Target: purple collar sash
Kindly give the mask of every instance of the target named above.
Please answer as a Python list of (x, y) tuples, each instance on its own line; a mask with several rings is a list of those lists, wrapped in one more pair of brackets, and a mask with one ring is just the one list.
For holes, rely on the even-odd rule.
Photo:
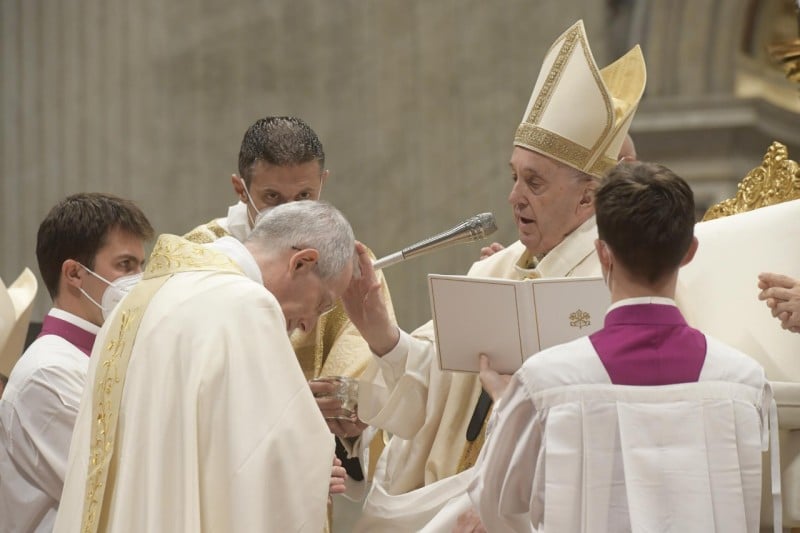
[(55, 335), (64, 339), (72, 344), (88, 356), (90, 356), (95, 341), (96, 335), (83, 329), (78, 326), (66, 321), (48, 314), (43, 321), (42, 328), (37, 338), (47, 335)]
[(652, 304), (622, 306), (611, 311), (606, 314), (604, 328), (589, 336), (590, 341), (614, 384), (633, 385), (661, 385), (697, 381), (703, 366), (707, 349), (705, 336), (699, 331), (689, 327), (678, 309), (672, 305)]

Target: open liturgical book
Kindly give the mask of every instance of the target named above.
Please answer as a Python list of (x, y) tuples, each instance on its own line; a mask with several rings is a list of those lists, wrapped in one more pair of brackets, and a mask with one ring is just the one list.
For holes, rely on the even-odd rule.
[(610, 305), (610, 294), (601, 277), (578, 277), (523, 280), (513, 280), (429, 274), (429, 285), (432, 311), (441, 370), (469, 372), (479, 372), (479, 353), (486, 353), (490, 358), (492, 368), (500, 373), (511, 374), (520, 368), (525, 359), (543, 349), (593, 333), (602, 327), (605, 313)]

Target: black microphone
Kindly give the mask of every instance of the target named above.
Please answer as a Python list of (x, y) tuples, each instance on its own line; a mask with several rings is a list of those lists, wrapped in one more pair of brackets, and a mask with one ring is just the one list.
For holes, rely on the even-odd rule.
[(375, 270), (381, 269), (420, 255), (455, 244), (480, 240), (495, 232), (497, 228), (493, 213), (482, 213), (473, 216), (460, 224), (446, 231), (423, 240), (394, 253), (376, 260), (372, 265)]

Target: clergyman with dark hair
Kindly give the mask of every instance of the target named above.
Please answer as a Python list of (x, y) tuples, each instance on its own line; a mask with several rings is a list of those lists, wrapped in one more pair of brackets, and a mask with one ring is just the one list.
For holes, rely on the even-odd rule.
[[(271, 209), (287, 202), (318, 199), (330, 172), (325, 167), (325, 155), (322, 144), (313, 129), (300, 118), (285, 116), (269, 116), (258, 120), (247, 129), (242, 140), (238, 160), (238, 173), (230, 177), (238, 202), (228, 208), (227, 217), (217, 218), (190, 231), (184, 237), (193, 242), (205, 244), (226, 236), (231, 236), (242, 242), (248, 237), (257, 219)], [(307, 380), (332, 376), (359, 377), (372, 357), (370, 350), (338, 301), (334, 308), (320, 318), (315, 327), (307, 328), (305, 324), (298, 324), (290, 338), (299, 363)], [(363, 475), (356, 458), (364, 456), (369, 439), (360, 439), (366, 426), (354, 415), (350, 420), (327, 418), (329, 428), (338, 438), (337, 452), (351, 476), (360, 481)], [(320, 397), (318, 403), (324, 415), (335, 413), (340, 407), (339, 401)], [(395, 317), (390, 296), (383, 275), (379, 271), (378, 276), (389, 316)], [(316, 396), (331, 392), (331, 384), (311, 381), (310, 385)], [(382, 439), (377, 438), (370, 453), (377, 454), (382, 448)], [(347, 461), (348, 452), (352, 460)]]
[(70, 196), (54, 206), (39, 227), (36, 248), (39, 270), (54, 305), (43, 320), (41, 333), (23, 354), (13, 369), (0, 403), (0, 514), (4, 532), (52, 531), (65, 477), (70, 443), (95, 338), (105, 319), (130, 288), (141, 278), (145, 254), (144, 243), (153, 237), (153, 228), (143, 212), (131, 201), (105, 194), (89, 193)]

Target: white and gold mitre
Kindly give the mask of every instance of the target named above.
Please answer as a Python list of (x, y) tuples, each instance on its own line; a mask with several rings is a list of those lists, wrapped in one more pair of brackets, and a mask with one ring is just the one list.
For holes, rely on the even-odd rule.
[(614, 165), (645, 87), (646, 73), (643, 55), (638, 45), (612, 64), (601, 70), (597, 67), (591, 51), (582, 21), (578, 21), (556, 40), (546, 55), (524, 116), (515, 136), (514, 144), (543, 154), (596, 177), (601, 177)]
[(38, 282), (34, 274), (26, 267), (15, 281), (8, 288), (0, 278), (0, 374), (7, 377), (22, 353), (28, 329), (31, 312), (38, 286)]

